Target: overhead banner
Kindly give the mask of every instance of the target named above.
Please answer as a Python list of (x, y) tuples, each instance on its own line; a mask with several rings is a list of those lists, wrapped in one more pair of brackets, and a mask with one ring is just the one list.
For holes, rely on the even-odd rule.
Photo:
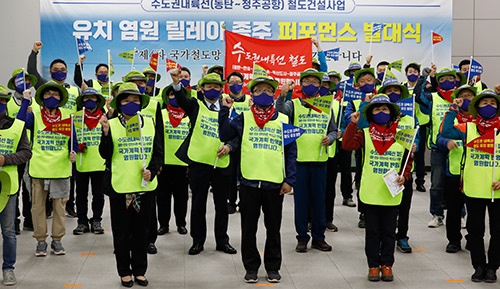
[[(112, 81), (118, 81), (133, 67), (141, 71), (149, 65), (151, 55), (158, 52), (158, 72), (165, 75), (167, 62), (191, 69), (193, 85), (201, 76), (203, 65), (225, 64), (225, 30), (251, 37), (269, 40), (293, 40), (316, 37), (324, 51), (329, 51), (327, 60), (328, 68), (343, 72), (352, 60), (363, 64), (370, 51), (373, 56), (372, 66), (383, 60), (390, 62), (403, 59), (403, 67), (413, 61), (429, 67), (432, 59), (440, 67), (451, 67), (452, 23), (452, 0), (266, 0), (64, 0), (41, 0), (41, 39), (43, 46), (41, 51), (42, 75), (48, 78), (49, 64), (54, 58), (60, 58), (68, 62), (69, 82), (78, 58), (80, 43), (84, 43), (93, 49), (85, 52), (86, 57), (83, 74), (86, 79), (95, 78), (95, 66), (99, 63), (107, 63), (107, 50), (111, 51), (115, 72)], [(433, 45), (433, 33), (440, 35), (443, 40)], [(161, 77), (160, 87), (168, 84), (170, 77)], [(131, 52), (133, 57), (132, 61), (118, 55)], [(404, 71), (395, 73), (402, 81)], [(311, 44), (314, 57), (317, 49)]]

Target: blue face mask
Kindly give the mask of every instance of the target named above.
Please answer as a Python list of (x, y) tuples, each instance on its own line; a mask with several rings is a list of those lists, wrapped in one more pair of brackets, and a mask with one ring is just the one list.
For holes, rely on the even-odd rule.
[(89, 109), (93, 109), (97, 107), (97, 101), (91, 100), (92, 99), (88, 99), (84, 101), (83, 104), (84, 107)]
[(57, 108), (60, 102), (60, 100), (55, 98), (56, 97), (51, 96), (48, 98), (44, 98), (43, 101), (44, 106), (48, 108), (49, 109), (53, 109)]
[(330, 94), (330, 90), (327, 87), (321, 86), (319, 92), (320, 96), (330, 95), (328, 94)]
[(120, 108), (124, 115), (133, 116), (137, 114), (137, 113), (140, 109), (140, 104), (138, 104), (134, 102), (130, 102), (128, 103), (120, 106), (122, 107)]
[(401, 94), (395, 93), (396, 92), (391, 92), (388, 96), (391, 102), (393, 103), (398, 102), (401, 98)]
[(487, 105), (483, 107), (479, 107), (477, 110), (479, 115), (480, 116), (485, 119), (489, 119), (494, 118), (497, 113), (497, 108), (491, 105)]
[(253, 95), (253, 103), (260, 107), (265, 108), (273, 104), (274, 100), (274, 95), (270, 95), (266, 93), (263, 93), (259, 95)]
[(386, 124), (389, 120), (391, 115), (387, 113), (383, 112), (379, 112), (379, 113), (373, 115), (373, 119), (376, 124), (381, 125)]
[(0, 104), (0, 114), (4, 113), (6, 110), (6, 106), (8, 105), (1, 103)]
[(20, 84), (15, 86), (15, 90), (19, 93), (23, 93), (24, 90), (26, 89), (26, 90), (30, 89), (30, 83), (28, 83), (26, 82), (25, 84), (23, 83)]
[(204, 96), (210, 100), (215, 100), (219, 98), (221, 94), (221, 91), (219, 90), (214, 89), (210, 89), (208, 90), (204, 90)]
[(169, 98), (168, 102), (169, 104), (170, 105), (174, 107), (179, 107), (178, 103), (177, 102), (175, 97), (173, 98)]
[(106, 74), (98, 74), (97, 77), (98, 80), (105, 83), (106, 82), (108, 82), (108, 75)]
[(373, 84), (367, 84), (369, 83), (365, 84), (364, 85), (359, 87), (361, 92), (368, 93), (374, 92), (373, 91), (375, 87), (375, 85)]
[(446, 90), (450, 90), (454, 88), (456, 84), (455, 81), (451, 81), (447, 80), (443, 82), (438, 83), (440, 84), (438, 85), (442, 88), (440, 89)]
[(302, 91), (304, 94), (305, 95), (309, 97), (315, 96), (319, 91), (319, 87), (312, 84), (308, 84), (310, 85), (303, 85), (302, 87)]
[(467, 99), (463, 99), (463, 102), (461, 106), (461, 109), (465, 111), (469, 111), (468, 110), (471, 100)]
[(184, 87), (188, 87), (190, 84), (190, 80), (188, 79), (181, 79), (180, 82)]
[(155, 83), (155, 79), (152, 79), (148, 78), (148, 80), (146, 84), (146, 86), (152, 87)]
[(56, 72), (52, 72), (51, 75), (52, 79), (56, 80), (57, 81), (62, 81), (66, 79), (67, 73), (62, 71), (54, 71)]
[(236, 94), (240, 93), (243, 87), (243, 85), (241, 84), (234, 84), (229, 86), (230, 91), (234, 94)]
[(381, 72), (377, 74), (377, 79), (381, 81), (382, 81), (384, 76), (385, 72)]
[(411, 74), (407, 75), (407, 78), (409, 82), (414, 82), (418, 79), (418, 75), (416, 74)]
[(146, 93), (145, 92), (146, 87), (144, 86), (138, 86), (140, 85), (137, 86), (140, 93), (142, 94)]
[(461, 86), (461, 82), (462, 81), (459, 80), (455, 81), (455, 85), (456, 87), (460, 87)]

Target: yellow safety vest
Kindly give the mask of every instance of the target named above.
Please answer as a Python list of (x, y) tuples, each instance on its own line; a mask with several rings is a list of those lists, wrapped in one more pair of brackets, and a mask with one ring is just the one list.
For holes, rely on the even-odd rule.
[(439, 96), (438, 93), (432, 93), (432, 109), (431, 111), (432, 115), (431, 119), (432, 123), (431, 128), (431, 136), (430, 143), (434, 145), (436, 144), (437, 136), (439, 132), (440, 127), (445, 114), (449, 109), (451, 103), (444, 99)]
[[(99, 146), (101, 138), (102, 132), (102, 127), (99, 123), (94, 129), (90, 129), (82, 122), (82, 118), (80, 114), (74, 115), (75, 130), (79, 143), (85, 143), (87, 147), (86, 152), (82, 153), (78, 152), (76, 160), (76, 168), (78, 172), (86, 172), (105, 171), (105, 160), (101, 156), (99, 152)], [(83, 129), (81, 128), (83, 123)]]
[[(7, 129), (0, 129), (0, 155), (4, 155), (16, 153), (20, 139), (21, 139), (25, 124), (23, 121), (15, 119), (11, 127)], [(5, 165), (1, 167), (0, 175), (6, 174), (6, 176), (0, 177), (1, 187), (1, 195), (12, 195), (16, 194), (19, 188), (18, 179), (18, 174), (17, 165)], [(5, 203), (2, 207), (0, 202), (0, 211), (4, 209)]]
[(164, 164), (171, 165), (187, 166), (187, 164), (175, 156), (175, 152), (177, 151), (189, 133), (189, 118), (183, 118), (178, 126), (174, 128), (171, 123), (169, 117), (167, 109), (162, 109), (163, 126), (164, 136)]
[(77, 98), (79, 94), (79, 90), (78, 88), (74, 86), (70, 86), (70, 88), (67, 88), (68, 94), (68, 99), (67, 103), (63, 106), (62, 106), (58, 108), (62, 111), (67, 113), (67, 115), (71, 115), (77, 111), (76, 98)]

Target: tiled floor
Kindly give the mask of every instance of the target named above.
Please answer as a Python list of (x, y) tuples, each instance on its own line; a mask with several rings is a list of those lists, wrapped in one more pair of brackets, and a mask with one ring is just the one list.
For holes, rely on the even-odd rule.
[[(333, 251), (327, 253), (313, 250), (300, 254), (294, 251), (296, 243), (293, 221), (293, 196), (285, 196), (282, 230), (282, 240), (283, 262), (281, 271), (282, 283), (269, 285), (265, 279), (265, 272), (263, 268), (259, 271), (259, 282), (255, 284), (247, 284), (243, 282), (244, 271), (240, 254), (229, 255), (216, 251), (213, 232), (209, 232), (205, 249), (200, 255), (190, 256), (186, 253), (192, 243), (189, 235), (179, 235), (175, 229), (175, 222), (170, 222), (174, 232), (159, 237), (157, 242), (158, 254), (149, 256), (149, 268), (147, 274), (150, 283), (149, 288), (252, 288), (263, 286), (281, 288), (421, 288), (500, 288), (499, 284), (472, 283), (469, 278), (473, 271), (470, 262), (468, 251), (462, 251), (456, 254), (445, 253), (446, 240), (444, 227), (433, 229), (427, 228), (427, 222), (431, 219), (428, 213), (429, 193), (414, 192), (410, 223), (410, 243), (415, 251), (411, 254), (395, 253), (396, 261), (394, 267), (395, 279), (393, 283), (380, 282), (375, 284), (366, 280), (367, 266), (364, 251), (364, 230), (357, 228), (358, 213), (355, 208), (341, 207), (341, 199), (337, 197), (335, 209), (335, 223), (339, 228), (339, 232), (327, 232), (327, 242), (333, 246)], [(67, 252), (65, 256), (50, 255), (43, 258), (34, 257), (35, 241), (29, 232), (23, 232), (18, 238), (18, 254), (15, 272), (17, 276), (19, 289), (38, 288), (122, 288), (117, 275), (113, 253), (109, 217), (109, 206), (106, 205), (103, 222), (107, 232), (103, 235), (96, 235), (88, 233), (82, 236), (75, 236), (71, 234), (76, 224), (76, 219), (67, 219), (67, 236), (62, 240)], [(239, 250), (240, 244), (240, 224), (239, 213), (230, 216), (229, 233), (232, 245)], [(209, 201), (209, 206), (208, 228), (213, 228), (213, 203)], [(264, 236), (265, 232), (261, 223), (259, 233), (259, 248), (263, 249)]]

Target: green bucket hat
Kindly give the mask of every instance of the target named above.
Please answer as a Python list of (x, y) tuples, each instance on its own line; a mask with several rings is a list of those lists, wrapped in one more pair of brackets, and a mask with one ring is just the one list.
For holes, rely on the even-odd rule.
[(118, 82), (114, 84), (113, 85), (111, 91), (111, 93), (116, 90), (120, 88), (119, 87), (124, 83), (122, 82)]
[(117, 107), (117, 102), (122, 99), (129, 95), (138, 95), (140, 98), (141, 104), (141, 108), (143, 109), (149, 104), (150, 98), (149, 96), (140, 93), (140, 92), (136, 84), (134, 83), (127, 82), (122, 84), (119, 87), (118, 94), (113, 99), (110, 104), (111, 107), (116, 109)]
[(106, 101), (103, 95), (99, 93), (96, 89), (90, 87), (86, 89), (76, 98), (77, 111), (83, 109), (83, 98), (88, 95), (96, 95), (98, 104), (97, 103), (97, 108), (101, 108), (104, 107)]
[(358, 82), (358, 78), (363, 74), (371, 74), (376, 80), (377, 76), (375, 75), (374, 68), (364, 68), (359, 70), (354, 73), (354, 84), (356, 85)]
[[(24, 71), (22, 68), (18, 68), (13, 71), (12, 76), (9, 80), (8, 83), (8, 88), (12, 90), (15, 90), (15, 78)], [(29, 78), (31, 83), (30, 86), (33, 87), (36, 85), (37, 81), (37, 80), (36, 76), (30, 74), (26, 71), (23, 72), (25, 73), (25, 77), (27, 77)]]
[(128, 82), (136, 80), (142, 80), (146, 82), (147, 82), (147, 77), (141, 72), (137, 70), (132, 70), (125, 76), (123, 78), (123, 82)]
[(149, 66), (147, 67), (143, 70), (143, 73), (144, 75), (149, 74), (156, 75), (156, 80), (157, 82), (160, 81), (161, 77), (161, 75), (155, 71), (152, 67)]
[(457, 72), (457, 78), (460, 78), (460, 86), (466, 85), (467, 83), (467, 77), (464, 73), (460, 72)]
[(3, 98), (8, 100), (6, 101), (10, 101), (11, 97), (11, 95), (12, 93), (8, 91), (7, 90), (4, 86), (0, 85), (0, 98)]
[(216, 69), (219, 69), (223, 71), (223, 66), (217, 64), (213, 66), (208, 69), (207, 74), (214, 73), (215, 68)]
[(348, 67), (344, 72), (344, 74), (347, 78), (348, 77), (350, 76), (349, 71), (352, 70), (358, 70), (362, 69), (362, 67), (360, 63), (356, 62), (351, 62)]
[(215, 73), (212, 72), (207, 74), (202, 78), (200, 79), (198, 83), (198, 87), (203, 87), (203, 85), (211, 83), (216, 84), (218, 84), (223, 87), (226, 82), (225, 80), (221, 80), (221, 78), (219, 74)]
[(496, 99), (497, 105), (497, 114), (495, 115), (499, 116), (500, 114), (500, 96), (496, 94), (494, 90), (490, 89), (485, 89), (487, 90), (484, 90), (475, 97), (474, 98), (471, 102), (468, 109), (468, 113), (473, 116), (478, 116), (477, 107), (477, 105), (481, 99), (488, 97), (492, 97), (492, 98)]
[(335, 89), (336, 85), (332, 80), (331, 82), (329, 75), (325, 73), (324, 75), (323, 73), (322, 83), (327, 82), (329, 82), (329, 90), (331, 90)]
[(444, 68), (437, 72), (436, 75), (436, 80), (440, 81), (439, 80), (440, 77), (450, 75), (455, 77), (456, 78), (457, 78), (457, 74), (456, 71), (450, 68)]
[(253, 88), (260, 83), (266, 83), (272, 86), (274, 92), (277, 88), (279, 84), (279, 82), (275, 80), (270, 77), (266, 76), (260, 76), (258, 77), (253, 79), (249, 82), (247, 86), (250, 91), (252, 91)]
[(43, 101), (43, 95), (45, 91), (46, 90), (50, 88), (57, 90), (60, 92), (60, 102), (58, 107), (62, 107), (63, 106), (67, 103), (68, 99), (68, 92), (66, 88), (60, 85), (53, 81), (49, 81), (39, 87), (36, 91), (35, 99), (36, 103), (40, 105), (40, 106), (44, 106)]
[(392, 86), (396, 86), (400, 88), (401, 90), (401, 100), (408, 98), (411, 96), (407, 87), (406, 86), (401, 84), (397, 79), (393, 78), (389, 78), (384, 81), (383, 86), (381, 86), (378, 90), (378, 92), (382, 94), (386, 94), (385, 92), (388, 87)]
[(329, 77), (333, 76), (338, 77), (341, 81), (342, 79), (342, 77), (340, 73), (334, 70), (330, 70), (330, 72), (329, 70), (327, 74)]
[(383, 104), (387, 105), (390, 109), (392, 118), (393, 117), (397, 117), (400, 113), (400, 109), (398, 105), (394, 103), (392, 103), (387, 95), (383, 94), (377, 94), (371, 99), (370, 103), (363, 108), (362, 113), (363, 117), (368, 120), (367, 116), (368, 112), (372, 110), (374, 106)]
[(451, 95), (452, 100), (453, 99), (457, 98), (460, 93), (464, 90), (470, 90), (474, 95), (475, 97), (477, 94), (477, 88), (472, 86), (466, 85), (462, 85), (454, 91), (453, 92)]
[[(163, 88), (161, 96), (162, 99), (164, 104), (167, 104), (169, 102), (169, 98), (168, 95), (169, 91), (173, 89), (173, 85), (171, 84)], [(189, 97), (190, 93), (187, 88), (186, 88), (182, 86), (182, 88), (185, 92), (187, 97), (188, 95)]]
[(320, 72), (317, 70), (313, 68), (309, 68), (300, 73), (300, 81), (302, 81), (302, 79), (309, 76), (313, 76), (319, 79), (320, 83), (321, 82), (323, 78), (324, 72)]

